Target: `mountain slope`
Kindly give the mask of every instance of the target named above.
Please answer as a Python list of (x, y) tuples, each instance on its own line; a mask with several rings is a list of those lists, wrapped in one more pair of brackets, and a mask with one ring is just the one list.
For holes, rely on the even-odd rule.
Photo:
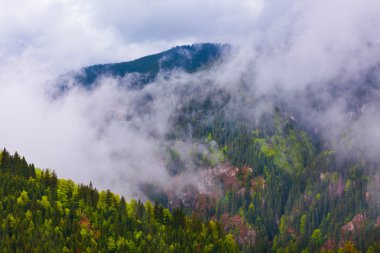
[[(201, 217), (204, 223), (213, 220), (219, 221), (220, 230), (231, 234), (242, 252), (311, 252), (344, 250), (348, 248), (371, 252), (380, 248), (380, 182), (378, 172), (379, 163), (367, 158), (368, 149), (361, 149), (357, 137), (362, 138), (361, 130), (359, 136), (351, 135), (353, 125), (364, 115), (366, 107), (377, 106), (377, 67), (355, 78), (331, 80), (326, 84), (308, 86), (299, 94), (282, 96), (280, 89), (259, 98), (247, 83), (252, 80), (243, 78), (230, 84), (228, 88), (217, 83), (221, 79), (209, 80), (196, 73), (190, 79), (188, 74), (171, 77), (170, 72), (179, 68), (190, 73), (206, 68), (219, 59), (222, 46), (203, 44), (194, 46), (181, 47), (126, 63), (98, 65), (86, 68), (77, 77), (77, 84), (89, 88), (89, 92), (102, 92), (102, 88), (97, 90), (97, 79), (103, 76), (111, 76), (122, 80), (117, 85), (128, 85), (128, 89), (117, 89), (118, 101), (128, 102), (112, 104), (102, 128), (115, 121), (137, 136), (151, 140), (150, 145), (159, 144), (159, 153), (162, 171), (168, 172), (169, 182), (165, 185), (141, 179), (133, 184), (152, 201), (156, 201), (171, 210), (181, 208), (185, 214)], [(330, 140), (324, 135), (323, 128), (332, 128), (341, 127)], [(159, 72), (166, 76), (152, 86), (144, 86), (156, 77)], [(342, 124), (329, 124), (333, 117), (342, 120)], [(344, 155), (337, 149), (342, 145), (349, 155)], [(127, 151), (121, 150), (118, 155), (128, 157)], [(165, 122), (164, 130), (155, 128)], [(339, 146), (332, 143), (332, 139), (340, 142)], [(320, 122), (311, 117), (320, 116)], [(147, 155), (144, 148), (139, 154)], [(125, 79), (133, 75), (135, 80)]]
[(86, 67), (81, 70), (81, 73), (75, 76), (76, 81), (86, 87), (91, 87), (100, 76), (125, 77), (127, 74), (136, 73), (141, 75), (139, 79), (135, 84), (136, 88), (140, 87), (154, 79), (160, 71), (171, 71), (176, 69), (180, 69), (188, 73), (192, 73), (211, 66), (213, 64), (222, 56), (223, 52), (230, 47), (227, 45), (205, 43), (203, 44), (196, 44), (189, 46), (179, 46), (163, 52), (147, 56), (131, 61), (127, 62), (104, 64), (97, 65)]
[(1, 153), (0, 174), (0, 252), (12, 252), (227, 252), (237, 252), (238, 249), (231, 234), (225, 233), (216, 221), (210, 220), (206, 222), (194, 216), (187, 216), (179, 209), (170, 210), (148, 201), (144, 203), (133, 199), (129, 202), (108, 190), (99, 192), (90, 185), (78, 185), (70, 180), (58, 179), (54, 172), (37, 170), (17, 154), (12, 156), (5, 150)]
[[(209, 103), (197, 102), (191, 104), (192, 114), (179, 113), (176, 129), (186, 130), (188, 125), (192, 125), (192, 132), (194, 137), (216, 143), (221, 147), (226, 157), (237, 169), (231, 168), (226, 182), (224, 175), (213, 178), (220, 182), (224, 189), (224, 196), (213, 202), (211, 194), (209, 197), (211, 205), (202, 204), (201, 198), (195, 200), (193, 207), (205, 217), (216, 217), (223, 220), (227, 217), (240, 217), (253, 227), (257, 236), (254, 247), (255, 252), (282, 251), (300, 252), (304, 250), (315, 252), (333, 250), (351, 246), (363, 250), (378, 248), (380, 240), (380, 219), (378, 194), (379, 190), (379, 177), (373, 174), (370, 163), (353, 158), (343, 159), (327, 146), (319, 145), (317, 141), (312, 141), (309, 134), (300, 128), (292, 118), (278, 111), (260, 122), (264, 124), (252, 130), (238, 122), (229, 120), (227, 116), (219, 116), (212, 121), (201, 120), (208, 110), (212, 110)], [(204, 153), (202, 159), (212, 165)], [(248, 252), (253, 248), (242, 248)]]

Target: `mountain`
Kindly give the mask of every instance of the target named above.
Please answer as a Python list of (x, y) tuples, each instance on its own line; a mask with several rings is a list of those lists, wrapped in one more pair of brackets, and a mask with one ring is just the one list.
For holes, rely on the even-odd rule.
[[(179, 69), (190, 74), (214, 66), (231, 47), (227, 45), (199, 44), (179, 47), (130, 62), (89, 66), (74, 74), (75, 85), (83, 86), (91, 92), (97, 88), (96, 80), (105, 75), (122, 79), (132, 75), (136, 78), (127, 82), (129, 86), (116, 94), (128, 96), (128, 103), (114, 104), (107, 114), (102, 130), (114, 120), (136, 135), (159, 143), (163, 163), (171, 179), (170, 183), (163, 185), (153, 182), (139, 182), (138, 188), (149, 200), (144, 203), (133, 200), (128, 202), (109, 191), (98, 191), (91, 186), (77, 185), (71, 181), (58, 179), (53, 172), (36, 170), (17, 155), (11, 156), (4, 149), (0, 163), (0, 195), (2, 220), (0, 248), (11, 253), (14, 248), (63, 251), (140, 252), (304, 252), (380, 252), (380, 178), (377, 172), (379, 164), (367, 157), (368, 149), (362, 149), (354, 135), (352, 125), (361, 120), (367, 108), (377, 101), (377, 67), (353, 79), (346, 78), (332, 81), (326, 86), (307, 86), (307, 92), (287, 100), (276, 90), (273, 96), (256, 97), (247, 87), (244, 79), (232, 84), (237, 88), (232, 91), (221, 85), (203, 85), (210, 80), (200, 78), (190, 82), (171, 81), (169, 73), (165, 80), (171, 84), (151, 90), (147, 84), (155, 79), (159, 72), (163, 75)], [(322, 132), (324, 126), (330, 130), (339, 125), (330, 124), (336, 118), (346, 123), (336, 139), (350, 154), (345, 156)], [(167, 131), (160, 135), (154, 126), (165, 120)], [(262, 111), (262, 100), (273, 106)], [(332, 117), (323, 117), (332, 111)], [(261, 114), (252, 113), (256, 108)], [(337, 99), (339, 107), (335, 108)]]
[(182, 46), (178, 46), (163, 52), (143, 57), (132, 61), (125, 62), (95, 65), (83, 68), (79, 73), (74, 75), (74, 79), (80, 84), (86, 87), (92, 87), (100, 76), (109, 76), (122, 78), (129, 74), (139, 74), (139, 79), (133, 84), (134, 88), (138, 88), (152, 81), (160, 71), (163, 72), (178, 69), (191, 73), (207, 68), (213, 65), (216, 61), (220, 59), (224, 52), (228, 50), (231, 46), (224, 44), (220, 44), (204, 43), (202, 44), (198, 44)]
[[(277, 252), (302, 252), (325, 252), (337, 250), (341, 247), (342, 252), (357, 252), (344, 249), (357, 247), (361, 250), (378, 250), (380, 237), (380, 215), (378, 207), (379, 178), (372, 169), (374, 164), (354, 155), (344, 159), (328, 145), (302, 127), (287, 112), (277, 108), (273, 114), (265, 115), (254, 128), (238, 120), (232, 120), (223, 107), (227, 104), (221, 106), (212, 102), (222, 100), (208, 97), (203, 100), (199, 99), (182, 108), (178, 115), (173, 134), (179, 136), (191, 125), (192, 136), (205, 141), (209, 152), (201, 152), (200, 156), (207, 169), (202, 177), (216, 186), (221, 186), (222, 192), (204, 192), (202, 186), (195, 191), (187, 188), (166, 191), (170, 203), (180, 197), (184, 206), (204, 217), (218, 217), (225, 228), (234, 227), (235, 235), (245, 252)], [(247, 241), (242, 240), (236, 231), (248, 231), (251, 227), (254, 231), (255, 243), (249, 247)], [(209, 115), (209, 111), (218, 116), (210, 120), (205, 120), (203, 115)], [(214, 154), (220, 154), (222, 164), (216, 162)], [(172, 191), (181, 193), (174, 199)], [(248, 224), (248, 228), (241, 225)], [(239, 218), (245, 222), (240, 223)]]
[(54, 172), (35, 169), (34, 164), (28, 164), (25, 159), (16, 154), (11, 155), (4, 149), (1, 153), (0, 172), (0, 244), (1, 252), (206, 252), (212, 250), (216, 252), (238, 252), (238, 248), (231, 234), (225, 233), (216, 221), (205, 222), (196, 217), (187, 216), (178, 208), (170, 210), (156, 203), (137, 201), (133, 199), (128, 202), (125, 199), (109, 191), (98, 191), (91, 185), (79, 185), (70, 180), (58, 179)]

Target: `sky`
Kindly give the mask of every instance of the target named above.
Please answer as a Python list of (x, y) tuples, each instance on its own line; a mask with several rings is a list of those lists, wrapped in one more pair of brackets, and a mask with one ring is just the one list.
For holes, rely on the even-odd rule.
[(159, 52), (174, 46), (199, 42), (236, 42), (247, 35), (250, 28), (255, 25), (255, 21), (263, 7), (263, 1), (246, 1), (208, 0), (204, 1), (192, 0), (179, 1), (169, 0), (158, 1), (148, 0), (100, 0), (96, 1), (88, 0), (42, 0), (32, 1), (4, 1), (0, 12), (0, 20), (1, 56), (19, 56), (23, 54), (33, 54), (41, 60), (46, 60), (54, 71), (59, 70), (63, 71), (97, 63), (129, 60), (149, 54)]
[[(13, 152), (17, 151), (39, 167), (54, 169), (60, 177), (69, 178), (86, 183), (91, 181), (100, 188), (110, 188), (122, 193), (133, 193), (137, 185), (130, 183), (132, 178), (138, 182), (150, 177), (162, 182), (167, 179), (162, 156), (161, 144), (149, 137), (150, 129), (138, 132), (121, 120), (109, 120), (109, 115), (118, 110), (123, 114), (123, 107), (133, 108), (134, 98), (145, 94), (127, 94), (116, 87), (117, 80), (105, 80), (99, 89), (91, 94), (78, 90), (73, 90), (65, 98), (58, 101), (51, 101), (48, 95), (57, 77), (72, 70), (77, 70), (84, 66), (96, 64), (131, 60), (145, 55), (159, 52), (178, 45), (206, 42), (232, 43), (249, 36), (247, 31), (253, 25), (263, 6), (262, 1), (202, 1), (102, 0), (98, 1), (54, 0), (22, 1), (2, 1), (0, 13), (0, 113), (3, 117), (0, 132), (1, 145)], [(163, 108), (150, 119), (141, 119), (133, 125), (154, 125), (160, 136), (164, 136), (171, 106), (165, 106), (166, 100), (156, 106)], [(167, 93), (163, 88), (159, 88), (155, 92), (163, 96)], [(169, 84), (161, 84), (160, 87), (173, 87)]]
[[(324, 132), (326, 137), (335, 141), (351, 126), (350, 130), (358, 145), (374, 159), (380, 138), (379, 106), (376, 102), (368, 106), (359, 121), (352, 122), (345, 109), (350, 99), (350, 92), (344, 92), (338, 97), (333, 97), (327, 92), (331, 83), (361, 82), (366, 72), (379, 65), (380, 45), (380, 2), (376, 0), (281, 0), (185, 0), (181, 1), (167, 0), (40, 0), (30, 1), (24, 0), (10, 1), (0, 0), (0, 113), (2, 120), (0, 127), (0, 145), (12, 151), (17, 151), (39, 167), (55, 169), (59, 176), (86, 183), (90, 181), (99, 187), (138, 196), (135, 183), (154, 179), (164, 184), (171, 180), (165, 169), (162, 147), (162, 140), (168, 130), (169, 118), (175, 110), (182, 95), (181, 89), (187, 90), (209, 81), (216, 87), (225, 89), (237, 96), (255, 97), (260, 101), (249, 115), (259, 118), (260, 113), (273, 107), (272, 100), (285, 100), (300, 110), (300, 114)], [(155, 84), (141, 91), (128, 92), (117, 87), (120, 80), (106, 78), (99, 81), (99, 88), (91, 93), (75, 88), (58, 101), (54, 101), (48, 96), (56, 78), (70, 71), (93, 64), (125, 61), (169, 49), (174, 46), (201, 42), (231, 43), (236, 50), (222, 65), (210, 71), (191, 76), (184, 73), (174, 73), (170, 80), (157, 79)], [(133, 105), (148, 93), (155, 98), (151, 105), (149, 117), (134, 114), (134, 120), (128, 123), (121, 119), (126, 115), (135, 113)], [(305, 96), (310, 87), (319, 93), (319, 98), (330, 107), (322, 114), (311, 109)], [(243, 95), (237, 85), (243, 81), (248, 85)], [(176, 143), (180, 150), (189, 150), (189, 143)], [(378, 91), (374, 90), (374, 100), (378, 99)], [(248, 104), (236, 104), (249, 108)], [(375, 76), (376, 83), (380, 77)]]

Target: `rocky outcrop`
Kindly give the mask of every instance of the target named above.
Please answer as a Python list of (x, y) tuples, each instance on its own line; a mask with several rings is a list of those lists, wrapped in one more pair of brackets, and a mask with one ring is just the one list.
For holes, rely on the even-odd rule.
[(353, 241), (354, 233), (357, 231), (361, 228), (363, 223), (367, 220), (366, 214), (361, 213), (356, 215), (355, 215), (352, 220), (347, 223), (342, 227), (341, 232), (341, 239), (339, 243), (340, 246), (343, 246), (346, 241), (349, 240)]
[(223, 214), (220, 219), (220, 223), (223, 227), (223, 228), (226, 233), (231, 232), (235, 237), (239, 244), (249, 244), (254, 245), (256, 241), (257, 237), (257, 232), (249, 225), (245, 222), (244, 218), (239, 215), (230, 216), (227, 214)]
[(334, 240), (332, 239), (327, 239), (324, 244), (323, 244), (321, 248), (321, 252), (333, 252), (336, 247), (336, 244)]
[[(242, 187), (237, 176), (239, 168), (232, 166), (229, 162), (225, 162), (201, 171), (198, 176), (190, 182), (187, 180), (180, 179), (181, 176), (184, 177), (186, 176), (180, 175), (176, 183), (169, 186), (165, 191), (170, 207), (178, 207), (182, 206), (186, 208), (192, 208), (202, 213), (212, 206), (210, 205), (216, 202), (217, 199), (224, 195), (227, 190), (232, 190), (236, 192), (240, 191), (243, 193)], [(252, 173), (252, 169), (246, 167), (243, 172), (246, 171), (246, 173)], [(187, 182), (185, 186), (181, 182)], [(258, 183), (255, 183), (256, 186)]]
[(342, 228), (342, 232), (348, 233), (346, 232), (352, 232), (358, 229), (365, 220), (367, 219), (365, 214), (357, 214), (351, 221), (345, 224)]

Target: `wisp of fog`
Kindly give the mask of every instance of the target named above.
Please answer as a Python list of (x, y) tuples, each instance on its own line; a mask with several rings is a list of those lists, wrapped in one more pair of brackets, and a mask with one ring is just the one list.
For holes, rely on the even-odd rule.
[[(0, 35), (0, 113), (2, 120), (0, 127), (1, 145), (12, 151), (17, 151), (39, 167), (55, 169), (59, 176), (86, 183), (90, 181), (100, 188), (107, 188), (132, 197), (140, 197), (139, 184), (149, 182), (167, 185), (173, 178), (166, 169), (166, 146), (174, 145), (185, 154), (198, 142), (190, 136), (184, 136), (182, 141), (174, 144), (167, 141), (166, 137), (171, 130), (171, 117), (185, 101), (200, 94), (208, 94), (221, 89), (231, 94), (229, 109), (232, 116), (235, 109), (240, 111), (244, 108), (246, 118), (256, 123), (262, 114), (271, 111), (277, 104), (285, 104), (296, 120), (302, 122), (321, 134), (341, 155), (359, 154), (377, 163), (380, 138), (379, 70), (380, 56), (380, 2), (375, 0), (324, 0), (320, 1), (283, 1), (280, 5), (274, 1), (254, 1), (252, 5), (245, 1), (222, 1), (217, 9), (220, 13), (214, 11), (215, 1), (205, 1), (207, 7), (199, 19), (183, 21), (171, 26), (179, 16), (164, 15), (165, 11), (172, 14), (176, 8), (171, 8), (168, 0), (159, 11), (160, 22), (156, 24), (151, 20), (157, 6), (150, 4), (144, 5), (143, 23), (132, 14), (131, 22), (122, 18), (121, 7), (127, 7), (120, 1), (113, 1), (104, 9), (105, 0), (98, 5), (85, 1), (83, 5), (72, 1), (56, 3), (40, 3), (41, 9), (31, 6), (30, 10), (20, 10), (15, 17), (7, 16), (8, 21)], [(76, 86), (57, 98), (51, 98), (51, 92), (58, 85), (54, 82), (59, 76), (86, 65), (125, 60), (181, 43), (192, 43), (202, 41), (232, 42), (232, 50), (210, 69), (191, 74), (178, 70), (161, 75), (141, 89), (127, 89), (130, 78), (99, 77), (95, 89), (89, 90)], [(198, 14), (198, 6), (190, 1), (185, 1), (189, 9), (180, 11), (187, 17)], [(141, 2), (129, 1), (129, 5), (142, 10)], [(115, 12), (114, 18), (105, 18), (106, 10)], [(16, 12), (17, 4), (13, 2), (7, 10)], [(243, 13), (236, 21), (232, 17), (244, 9)], [(365, 94), (358, 99), (357, 94), (364, 90)], [(208, 23), (212, 31), (204, 30)], [(165, 37), (156, 32), (161, 29)]]

